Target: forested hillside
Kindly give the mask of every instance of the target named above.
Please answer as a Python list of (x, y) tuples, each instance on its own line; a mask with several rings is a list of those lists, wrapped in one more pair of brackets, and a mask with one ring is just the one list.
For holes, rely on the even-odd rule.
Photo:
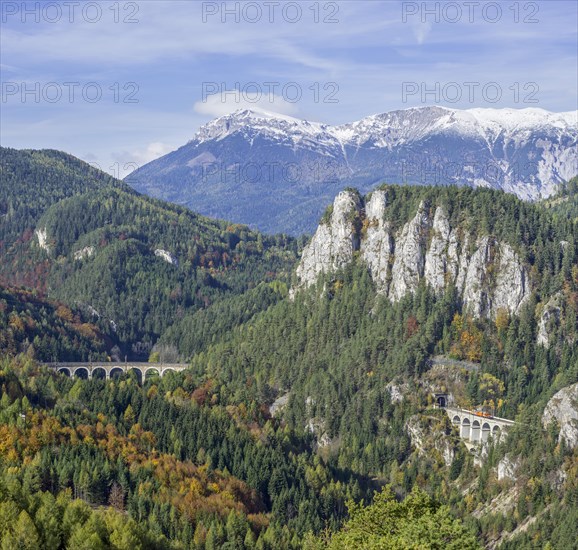
[(575, 223), (578, 219), (578, 176), (562, 184), (555, 196), (550, 199), (542, 201), (541, 205), (548, 209), (549, 211), (554, 217), (559, 218), (573, 220)]
[[(0, 472), (0, 538), (4, 547), (54, 550), (58, 548), (113, 548), (128, 550), (139, 548), (211, 549), (222, 548), (271, 549), (300, 548), (303, 534), (329, 526), (336, 527), (345, 510), (345, 499), (358, 499), (370, 490), (370, 481), (326, 465), (311, 452), (307, 440), (279, 422), (270, 419), (260, 404), (251, 400), (235, 406), (208, 381), (201, 387), (194, 386), (188, 373), (148, 381), (141, 388), (135, 379), (78, 381), (40, 371), (27, 359), (0, 362)], [(127, 514), (132, 519), (120, 521), (121, 514)]]
[[(575, 179), (552, 201), (530, 204), (501, 192), (482, 189), (384, 186), (367, 198), (350, 188), (324, 216), (318, 231), (297, 261), (303, 242), (283, 236), (267, 236), (143, 196), (62, 154), (8, 151), (13, 182), (29, 186), (29, 206), (6, 202), (2, 276), (10, 284), (0, 292), (0, 539), (6, 548), (157, 548), (232, 549), (413, 548), (416, 540), (425, 548), (571, 548), (578, 536), (578, 437), (572, 437), (577, 412), (572, 404), (578, 383), (578, 233), (574, 204)], [(131, 375), (111, 380), (72, 380), (39, 367), (36, 361), (104, 359), (122, 354), (154, 360), (187, 359), (191, 369), (138, 383)], [(433, 407), (435, 393), (444, 393), (453, 404), (516, 420), (505, 437), (466, 447), (445, 411)], [(47, 177), (58, 188), (59, 172), (68, 187), (53, 201), (42, 196), (43, 169), (57, 158)]]
[(49, 293), (72, 302), (89, 306), (115, 324), (121, 342), (154, 342), (170, 325), (190, 311), (205, 307), (232, 292), (238, 294), (264, 281), (280, 277), (288, 278), (296, 254), (291, 241), (285, 237), (268, 237), (250, 231), (245, 227), (209, 220), (183, 209), (121, 190), (107, 190), (88, 193), (62, 201), (49, 209), (37, 223), (47, 236), (47, 256), (55, 260), (49, 279)]
[(2, 276), (7, 284), (23, 284), (80, 309), (94, 322), (112, 329), (113, 338), (122, 350), (122, 356), (138, 354), (147, 357), (159, 336), (174, 322), (231, 294), (239, 294), (261, 283), (279, 278), (288, 280), (296, 258), (297, 242), (284, 236), (269, 237), (250, 231), (247, 227), (209, 219), (195, 214), (186, 209), (141, 196), (120, 182), (63, 153), (2, 150), (4, 224), (2, 238)]
[(92, 190), (112, 187), (129, 189), (123, 183), (64, 152), (51, 150), (18, 150), (0, 147), (0, 220), (0, 252), (2, 259), (0, 266), (0, 276), (11, 283), (24, 284), (30, 287), (42, 286), (45, 273), (42, 258), (35, 257), (27, 245), (31, 241), (36, 224), (41, 215), (52, 205), (65, 198)]
[[(488, 233), (515, 246), (530, 276), (528, 296), (517, 315), (501, 309), (492, 317), (474, 317), (464, 306), (460, 294), (450, 284), (441, 295), (423, 282), (395, 303), (379, 292), (368, 270), (355, 254), (345, 267), (320, 275), (316, 285), (274, 305), (192, 357), (192, 365), (199, 384), (208, 376), (239, 403), (254, 397), (270, 401), (284, 395), (281, 417), (297, 430), (313, 433), (320, 453), (335, 466), (395, 484), (402, 492), (417, 485), (450, 502), (464, 514), (471, 513), (485, 543), (498, 543), (499, 533), (511, 531), (534, 514), (549, 525), (545, 510), (556, 518), (573, 514), (575, 473), (569, 466), (576, 457), (576, 450), (556, 445), (555, 434), (545, 435), (540, 420), (546, 401), (558, 390), (578, 381), (578, 274), (575, 224), (567, 218), (553, 218), (539, 206), (528, 204), (506, 194), (486, 191), (393, 187), (388, 208), (401, 227), (411, 219), (420, 202), (445, 206), (457, 220), (464, 220), (474, 239)], [(432, 423), (422, 416), (435, 391), (448, 391), (459, 406), (480, 407), (508, 418), (519, 418), (523, 425), (485, 457), (469, 455), (453, 436), (445, 415)], [(552, 536), (537, 528), (536, 538), (545, 543), (549, 536), (568, 541), (577, 534), (567, 521), (559, 523)], [(479, 366), (468, 370), (450, 366), (431, 368), (429, 360), (434, 354), (469, 362)], [(483, 507), (498, 495), (508, 495), (507, 521), (501, 514), (493, 515)], [(498, 480), (496, 467), (507, 456), (517, 464), (517, 477)], [(563, 484), (549, 481), (555, 475), (566, 476)], [(545, 454), (553, 459), (545, 464), (541, 459)]]
[(80, 311), (74, 311), (62, 303), (52, 302), (39, 298), (34, 292), (24, 289), (12, 289), (0, 287), (0, 349), (3, 354), (11, 355), (24, 354), (28, 357), (40, 361), (60, 361), (97, 360), (106, 358), (106, 349), (111, 347), (110, 340), (104, 332)]

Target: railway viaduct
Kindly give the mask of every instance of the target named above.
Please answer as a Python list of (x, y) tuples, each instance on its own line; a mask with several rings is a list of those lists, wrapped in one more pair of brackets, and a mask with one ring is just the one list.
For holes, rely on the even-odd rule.
[(188, 364), (174, 363), (159, 363), (137, 362), (114, 363), (110, 362), (59, 362), (55, 363), (43, 363), (46, 367), (71, 377), (75, 377), (91, 379), (96, 376), (107, 380), (121, 374), (126, 374), (132, 371), (136, 371), (140, 376), (142, 382), (148, 375), (155, 373), (161, 377), (168, 372), (178, 372), (184, 370), (190, 366)]
[(459, 429), (461, 438), (472, 443), (486, 442), (491, 436), (497, 440), (500, 435), (516, 423), (512, 420), (491, 416), (486, 417), (469, 410), (453, 407), (441, 407), (445, 410), (453, 425)]

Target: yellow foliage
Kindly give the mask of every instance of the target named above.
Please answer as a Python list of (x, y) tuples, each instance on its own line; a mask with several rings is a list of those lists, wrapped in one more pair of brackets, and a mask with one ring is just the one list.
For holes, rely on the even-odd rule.
[(63, 305), (61, 305), (57, 308), (56, 313), (56, 315), (61, 319), (66, 322), (72, 323), (71, 322), (73, 321), (74, 317), (71, 310), (67, 306)]
[(510, 319), (509, 313), (506, 308), (499, 308), (496, 315), (495, 324), (498, 331), (503, 332), (508, 328)]
[(9, 325), (14, 332), (18, 333), (22, 333), (25, 329), (25, 325), (22, 319), (14, 312), (13, 311), (10, 315), (9, 320)]

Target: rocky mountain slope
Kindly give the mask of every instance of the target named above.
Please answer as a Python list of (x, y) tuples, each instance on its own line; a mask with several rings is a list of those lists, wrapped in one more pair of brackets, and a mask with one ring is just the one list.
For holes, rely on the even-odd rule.
[[(485, 548), (507, 550), (540, 547), (564, 548), (576, 539), (578, 486), (575, 389), (578, 378), (578, 253), (575, 222), (544, 207), (495, 190), (448, 187), (383, 186), (366, 197), (351, 188), (341, 193), (327, 210), (311, 242), (305, 248), (293, 282), (292, 299), (282, 299), (226, 333), (214, 335), (208, 348), (190, 347), (192, 371), (209, 377), (229, 395), (252, 393), (265, 397), (276, 417), (311, 436), (313, 449), (329, 462), (396, 487), (401, 496), (414, 485), (426, 488), (472, 521)], [(491, 411), (495, 416), (515, 420), (505, 437), (483, 446), (464, 441), (446, 412), (433, 407), (440, 392), (460, 408)]]
[[(322, 209), (349, 183), (366, 192), (381, 182), (444, 185), (452, 184), (488, 187), (505, 190), (525, 199), (535, 199), (552, 195), (559, 183), (578, 174), (578, 112), (552, 113), (539, 109), (479, 109), (461, 110), (425, 106), (370, 116), (356, 122), (332, 126), (269, 113), (241, 110), (214, 120), (202, 127), (190, 142), (177, 150), (146, 165), (129, 176), (125, 181), (141, 192), (185, 205), (204, 214), (253, 225), (267, 231), (296, 233), (312, 231)], [(260, 209), (254, 209), (255, 201), (259, 201)]]
[(397, 225), (387, 215), (388, 202), (394, 195), (386, 188), (377, 190), (364, 199), (354, 190), (345, 190), (338, 195), (319, 226), (312, 240), (305, 249), (296, 272), (298, 282), (296, 288), (313, 285), (321, 273), (329, 273), (345, 267), (356, 257), (366, 265), (379, 292), (396, 302), (409, 293), (414, 293), (422, 280), (439, 295), (451, 284), (457, 288), (465, 306), (475, 317), (494, 316), (501, 308), (516, 314), (528, 298), (531, 292), (528, 268), (510, 243), (484, 231), (471, 232), (462, 225), (451, 224), (446, 207), (422, 200), (407, 222)]

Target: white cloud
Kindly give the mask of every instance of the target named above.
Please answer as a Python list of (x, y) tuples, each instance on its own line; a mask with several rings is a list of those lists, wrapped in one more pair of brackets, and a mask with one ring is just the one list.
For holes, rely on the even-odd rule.
[(414, 26), (413, 31), (419, 45), (423, 44), (430, 33), (432, 29), (432, 22), (425, 22), (423, 23), (419, 23)]
[[(296, 23), (288, 23), (280, 2), (276, 3), (274, 23), (270, 23), (266, 12), (258, 22), (253, 24), (243, 17), (236, 24), (234, 15), (227, 16), (223, 24), (221, 14), (203, 18), (203, 5), (209, 2), (152, 1), (138, 2), (138, 12), (133, 18), (139, 21), (132, 24), (122, 21), (129, 13), (122, 13), (120, 22), (113, 22), (114, 10), (103, 9), (101, 18), (96, 22), (86, 21), (79, 10), (72, 24), (65, 16), (55, 23), (33, 23), (33, 16), (29, 17), (29, 24), (19, 24), (20, 14), (8, 18), (0, 36), (3, 58), (16, 60), (25, 68), (28, 64), (80, 63), (86, 66), (103, 66), (109, 68), (121, 66), (133, 68), (165, 60), (203, 60), (213, 55), (238, 57), (251, 56), (276, 60), (320, 71), (338, 70), (347, 61), (334, 54), (335, 50), (347, 46), (357, 49), (365, 45), (379, 46), (384, 31), (399, 28), (400, 10), (391, 2), (370, 2), (348, 1), (320, 3), (309, 0), (303, 3), (302, 15)], [(229, 2), (228, 11), (233, 8), (244, 10), (242, 2)], [(215, 2), (221, 11), (227, 2)]]
[(156, 159), (174, 150), (175, 146), (160, 142), (153, 142), (144, 148), (131, 151), (127, 151), (115, 152), (111, 155), (115, 162), (107, 171), (116, 177), (122, 179), (135, 170)]
[(136, 151), (133, 155), (134, 160), (138, 162), (146, 163), (151, 161), (170, 152), (173, 148), (171, 145), (159, 142), (154, 142), (149, 144), (145, 150)]
[(207, 96), (205, 100), (194, 103), (194, 110), (200, 114), (220, 117), (240, 109), (264, 110), (286, 115), (293, 115), (297, 114), (297, 109), (295, 104), (286, 100), (281, 96), (259, 92), (250, 93), (240, 89), (223, 91)]
[[(412, 82), (429, 87), (450, 82), (481, 82), (497, 81), (504, 91), (500, 104), (489, 104), (478, 92), (475, 101), (448, 105), (455, 107), (524, 107), (524, 103), (515, 103), (511, 85), (519, 82), (521, 90), (529, 80), (539, 85), (540, 108), (565, 112), (576, 106), (575, 74), (567, 68), (576, 66), (576, 33), (569, 2), (540, 2), (539, 24), (514, 24), (511, 10), (503, 9), (503, 20), (491, 25), (478, 15), (474, 24), (469, 24), (465, 9), (463, 20), (455, 25), (432, 18), (420, 25), (418, 15), (402, 23), (402, 2), (382, 1), (303, 2), (303, 18), (293, 25), (278, 19), (271, 25), (265, 16), (258, 24), (235, 23), (230, 16), (224, 25), (219, 14), (202, 21), (203, 2), (139, 1), (138, 24), (114, 23), (114, 10), (103, 9), (102, 20), (94, 24), (79, 17), (71, 24), (66, 16), (58, 23), (20, 24), (20, 15), (11, 17), (0, 33), (1, 69), (11, 81), (24, 85), (39, 82), (97, 82), (103, 89), (103, 100), (93, 105), (80, 100), (52, 104), (20, 101), (17, 95), (3, 105), (0, 135), (3, 144), (15, 147), (58, 148), (94, 160), (110, 173), (133, 162), (139, 166), (187, 142), (207, 120), (241, 108), (260, 109), (333, 124), (348, 122), (371, 114), (421, 104), (421, 94), (414, 95), (414, 103), (402, 102), (402, 83)], [(216, 81), (224, 89), (234, 89), (234, 82), (297, 82), (304, 94), (299, 104), (288, 103), (279, 87), (271, 91), (282, 97), (242, 98), (242, 94), (210, 97), (201, 103), (201, 87), (206, 80)], [(127, 81), (139, 84), (138, 103), (125, 103)], [(338, 83), (337, 102), (325, 101), (324, 83)], [(339, 23), (323, 23), (335, 4), (340, 10), (331, 17)], [(119, 83), (121, 92), (116, 100), (111, 85)], [(310, 85), (318, 83), (317, 97)], [(322, 10), (318, 14), (310, 8), (317, 6)], [(232, 0), (229, 7), (243, 4)], [(130, 14), (121, 10), (121, 19)]]

